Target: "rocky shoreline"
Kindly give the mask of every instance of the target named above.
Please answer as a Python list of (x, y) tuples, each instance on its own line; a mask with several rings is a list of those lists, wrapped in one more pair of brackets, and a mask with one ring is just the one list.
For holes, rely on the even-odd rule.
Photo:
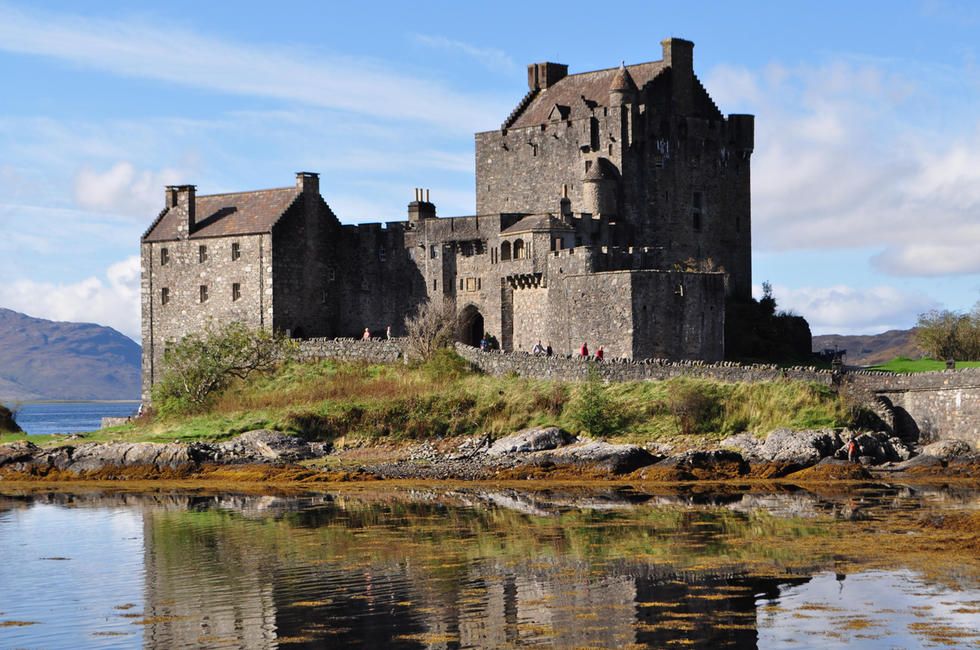
[[(847, 461), (848, 432), (829, 430), (802, 431), (776, 430), (763, 440), (745, 433), (725, 439), (716, 448), (676, 450), (661, 446), (645, 447), (580, 438), (553, 426), (528, 429), (496, 440), (489, 436), (448, 439), (374, 449), (373, 455), (358, 447), (336, 447), (269, 430), (250, 431), (225, 442), (159, 443), (84, 443), (43, 448), (22, 440), (0, 446), (0, 480), (106, 480), (186, 478), (207, 478), (218, 470), (260, 466), (264, 471), (243, 474), (239, 480), (343, 481), (348, 480), (598, 480), (621, 479), (658, 482), (764, 479), (786, 479), (795, 481), (866, 480), (876, 476), (931, 477), (980, 479), (980, 455), (967, 443), (951, 439), (916, 448), (883, 433), (860, 433), (854, 438), (859, 448), (858, 462)], [(226, 480), (236, 480), (227, 470), (219, 475)]]

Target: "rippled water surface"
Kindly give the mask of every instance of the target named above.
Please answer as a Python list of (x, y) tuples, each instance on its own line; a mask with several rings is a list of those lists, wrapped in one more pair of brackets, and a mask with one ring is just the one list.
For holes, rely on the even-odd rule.
[(47, 493), (0, 487), (0, 648), (202, 648), (349, 647), (377, 648), (552, 647), (853, 648), (980, 647), (980, 575), (975, 552), (943, 524), (980, 507), (980, 494), (972, 490), (878, 486), (824, 493), (800, 490), (779, 493), (731, 489), (721, 493), (649, 493), (628, 489), (587, 490), (563, 488), (535, 491), (387, 486), (298, 495), (254, 496), (181, 491)]
[(140, 402), (39, 402), (37, 403), (24, 403), (17, 408), (16, 419), (18, 424), (27, 434), (48, 434), (86, 432), (99, 429), (102, 417), (127, 417), (135, 414)]

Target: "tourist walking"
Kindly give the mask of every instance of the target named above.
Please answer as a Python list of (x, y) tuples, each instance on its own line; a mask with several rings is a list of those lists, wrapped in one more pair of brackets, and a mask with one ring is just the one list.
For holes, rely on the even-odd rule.
[(553, 354), (553, 349), (549, 342), (547, 345), (546, 350), (546, 356), (551, 357)]
[(603, 361), (604, 357), (604, 351), (603, 346), (600, 345), (597, 350), (595, 356), (595, 357), (597, 361)]
[(540, 356), (544, 354), (545, 350), (540, 341), (540, 340), (532, 347), (532, 354), (536, 356)]
[(588, 358), (589, 354), (589, 350), (586, 342), (583, 342), (583, 343), (580, 349), (580, 357), (583, 358)]
[(858, 462), (858, 446), (855, 439), (852, 437), (847, 444), (847, 454), (849, 462)]
[(365, 327), (362, 337), (362, 340), (366, 341), (371, 340), (371, 336), (369, 328)]

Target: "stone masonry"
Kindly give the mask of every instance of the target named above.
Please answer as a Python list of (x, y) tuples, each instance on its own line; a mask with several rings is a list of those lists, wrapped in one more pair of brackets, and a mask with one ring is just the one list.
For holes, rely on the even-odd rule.
[(539, 341), (561, 355), (572, 354), (586, 341), (592, 351), (603, 345), (607, 356), (718, 361), (724, 357), (725, 298), (750, 296), (751, 270), (750, 158), (753, 147), (753, 117), (721, 114), (693, 72), (693, 42), (669, 38), (662, 43), (663, 60), (577, 74), (554, 62), (528, 66), (529, 90), (499, 130), (476, 134), (476, 216), (439, 218), (427, 191), (417, 189), (405, 220), (378, 224), (343, 225), (321, 196), (317, 173), (300, 172), (293, 187), (201, 196), (192, 185), (166, 187), (164, 208), (142, 238), (143, 399), (161, 376), (165, 345), (215, 322), (239, 321), (304, 339), (359, 338), (366, 327), (375, 336), (403, 334), (405, 321), (425, 300), (452, 303), (459, 317), (458, 340), (473, 345), (492, 332), (507, 351), (528, 351)]

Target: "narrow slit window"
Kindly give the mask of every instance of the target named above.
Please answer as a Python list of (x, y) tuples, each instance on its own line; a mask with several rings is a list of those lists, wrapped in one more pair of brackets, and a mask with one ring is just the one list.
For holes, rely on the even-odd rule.
[(199, 290), (200, 303), (203, 303), (207, 301), (209, 296), (208, 293), (208, 285), (200, 285)]
[(236, 261), (240, 259), (241, 255), (240, 243), (234, 241), (231, 246), (231, 257), (232, 261)]
[(169, 250), (166, 246), (160, 249), (160, 266), (165, 266), (170, 262)]
[(170, 292), (169, 288), (165, 287), (161, 289), (161, 304), (164, 305), (168, 304), (170, 300)]
[(199, 263), (205, 263), (208, 258), (208, 253), (206, 245), (199, 245)]
[(241, 287), (240, 283), (232, 283), (232, 301), (238, 301), (241, 297)]

